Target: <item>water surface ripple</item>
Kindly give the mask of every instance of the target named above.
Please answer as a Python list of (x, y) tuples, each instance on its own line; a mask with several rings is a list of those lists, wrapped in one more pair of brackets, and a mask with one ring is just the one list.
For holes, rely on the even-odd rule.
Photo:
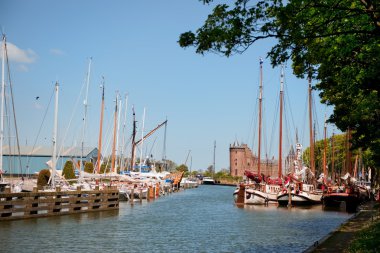
[(308, 248), (313, 242), (320, 239), (336, 228), (352, 215), (346, 213), (334, 211), (323, 211), (321, 206), (306, 209), (296, 208), (288, 209), (275, 206), (249, 206), (242, 208), (236, 207), (233, 203), (232, 193), (235, 187), (221, 186), (208, 186), (204, 185), (196, 189), (191, 189), (160, 198), (148, 203), (136, 203), (133, 207), (127, 202), (120, 202), (120, 209), (115, 211), (98, 212), (27, 220), (0, 222), (0, 237), (1, 241), (0, 252), (247, 252), (301, 252)]

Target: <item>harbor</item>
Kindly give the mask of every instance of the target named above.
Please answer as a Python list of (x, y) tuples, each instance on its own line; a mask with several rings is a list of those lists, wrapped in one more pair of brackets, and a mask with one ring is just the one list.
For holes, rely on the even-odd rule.
[[(307, 208), (282, 208), (275, 205), (265, 206), (249, 206), (239, 207), (233, 204), (232, 194), (235, 187), (208, 185), (201, 185), (197, 188), (185, 190), (150, 201), (137, 202), (134, 206), (127, 202), (120, 202), (118, 210), (77, 214), (36, 219), (30, 219), (15, 221), (6, 221), (1, 223), (0, 238), (8, 238), (3, 243), (4, 248), (11, 249), (7, 252), (33, 252), (41, 250), (41, 245), (53, 252), (81, 251), (110, 252), (116, 251), (121, 252), (302, 252), (306, 250), (316, 242), (330, 233), (354, 215), (338, 211), (323, 211), (321, 205)], [(29, 236), (38, 233), (38, 237)], [(54, 225), (54, 230), (47, 229)]]
[(1, 44), (0, 53), (0, 253), (47, 252), (148, 252), (327, 253), (380, 252), (380, 219), (380, 57), (380, 6), (374, 1), (222, 1), (83, 1), (4, 1), (0, 5)]

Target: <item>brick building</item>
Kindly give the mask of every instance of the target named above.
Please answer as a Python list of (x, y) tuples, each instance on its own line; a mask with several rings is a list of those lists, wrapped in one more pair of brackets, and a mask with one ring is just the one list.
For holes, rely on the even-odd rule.
[[(233, 176), (243, 176), (246, 169), (254, 173), (258, 173), (258, 157), (254, 155), (249, 147), (245, 144), (240, 144), (236, 141), (232, 144), (231, 144), (229, 149), (230, 153), (230, 174)], [(261, 172), (266, 176), (277, 177), (278, 175), (278, 161), (273, 159), (261, 159), (261, 164), (260, 168)]]

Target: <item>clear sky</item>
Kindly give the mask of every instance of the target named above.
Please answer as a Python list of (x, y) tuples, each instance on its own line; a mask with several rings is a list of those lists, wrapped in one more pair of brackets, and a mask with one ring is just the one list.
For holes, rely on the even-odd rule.
[[(103, 150), (109, 152), (116, 92), (121, 95), (124, 111), (125, 105), (125, 95), (128, 94), (125, 140), (130, 138), (132, 121), (131, 106), (135, 108), (139, 129), (138, 137), (141, 137), (143, 110), (146, 109), (144, 132), (150, 131), (167, 118), (166, 157), (178, 164), (182, 164), (191, 150), (187, 164), (193, 170), (204, 170), (213, 163), (214, 140), (216, 143), (216, 170), (229, 167), (229, 145), (236, 140), (249, 145), (255, 154), (257, 149), (257, 101), (260, 76), (258, 59), (263, 56), (264, 114), (264, 135), (263, 154), (277, 157), (277, 131), (278, 120), (274, 123), (280, 83), (280, 68), (272, 68), (266, 54), (274, 41), (261, 41), (242, 54), (228, 58), (210, 53), (203, 56), (196, 54), (194, 48), (181, 49), (177, 42), (181, 33), (199, 28), (214, 6), (206, 6), (197, 0), (126, 1), (74, 0), (59, 1), (55, 0), (1, 0), (0, 5), (0, 25), (7, 38), (19, 133), (21, 145), (52, 145), (52, 135), (54, 103), (50, 101), (56, 80), (60, 83), (59, 100), (59, 142), (66, 146), (81, 144), (82, 138), (85, 92), (85, 80), (87, 73), (89, 58), (92, 57), (88, 102), (87, 126), (85, 131), (84, 146), (97, 147), (98, 140), (101, 96), (100, 84), (103, 76), (105, 81), (105, 112), (103, 130)], [(301, 144), (308, 147), (306, 107), (307, 80), (294, 78), (289, 62), (285, 68), (286, 128), (284, 150), (288, 150), (291, 141), (294, 145), (296, 127)], [(162, 159), (164, 132), (162, 127), (143, 144), (144, 156), (151, 153), (156, 159)], [(324, 113), (328, 116), (332, 109), (318, 103), (319, 97), (315, 94), (317, 138), (322, 138)]]

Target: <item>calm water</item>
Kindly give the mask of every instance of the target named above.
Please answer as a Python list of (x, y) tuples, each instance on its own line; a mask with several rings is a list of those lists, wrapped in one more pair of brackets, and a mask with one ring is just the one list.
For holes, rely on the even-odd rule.
[(323, 237), (333, 230), (350, 217), (347, 213), (322, 211), (321, 206), (310, 209), (286, 208), (255, 206), (239, 208), (234, 205), (232, 195), (234, 187), (220, 186), (201, 186), (196, 189), (191, 189), (167, 196), (148, 203), (136, 204), (132, 207), (128, 202), (120, 202), (120, 210), (27, 220), (4, 222), (0, 222), (0, 252), (301, 252), (308, 248), (313, 242)]

